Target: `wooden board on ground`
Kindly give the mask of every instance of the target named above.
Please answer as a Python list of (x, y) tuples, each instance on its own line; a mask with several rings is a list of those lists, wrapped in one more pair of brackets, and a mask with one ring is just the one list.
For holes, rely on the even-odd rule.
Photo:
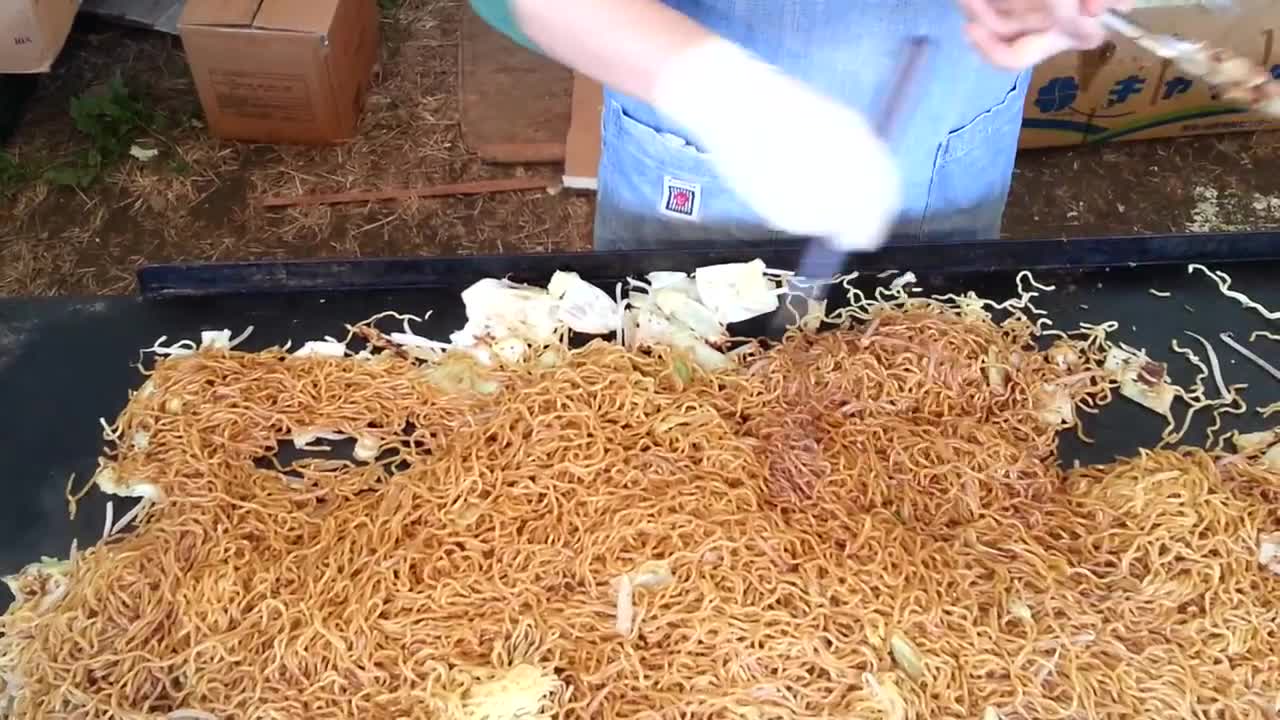
[(565, 156), (565, 140), (569, 126), (573, 75), (561, 65), (520, 46), (489, 26), (472, 11), (466, 10), (464, 15), (460, 40), (459, 84), (462, 130), (465, 143), (484, 160), (502, 163), (526, 163), (561, 162)]
[(597, 190), (597, 172), (601, 151), (601, 117), (603, 109), (603, 91), (600, 85), (587, 77), (575, 74), (574, 79), (571, 120), (566, 143), (565, 169), (563, 182), (566, 187), (573, 189)]

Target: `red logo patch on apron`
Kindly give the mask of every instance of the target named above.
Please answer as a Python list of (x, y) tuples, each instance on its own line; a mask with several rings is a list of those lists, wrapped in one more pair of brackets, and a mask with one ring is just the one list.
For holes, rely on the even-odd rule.
[(696, 220), (700, 212), (701, 194), (701, 188), (699, 184), (686, 182), (670, 177), (664, 178), (663, 197), (661, 208), (662, 214), (688, 220)]

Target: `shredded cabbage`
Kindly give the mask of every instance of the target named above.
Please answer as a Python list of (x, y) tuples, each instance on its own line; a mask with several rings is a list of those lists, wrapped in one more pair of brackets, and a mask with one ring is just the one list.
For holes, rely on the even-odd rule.
[(747, 263), (734, 263), (701, 267), (694, 273), (694, 279), (701, 302), (713, 312), (719, 321), (725, 324), (740, 322), (762, 315), (774, 312), (778, 307), (779, 284), (766, 276), (766, 266), (762, 260), (757, 259)]
[(343, 358), (346, 354), (347, 348), (344, 343), (331, 340), (323, 340), (321, 341), (306, 341), (303, 346), (293, 353), (292, 357), (303, 358), (315, 357), (322, 358)]
[(679, 290), (669, 288), (655, 291), (653, 298), (659, 310), (690, 329), (695, 335), (711, 343), (718, 343), (727, 340), (727, 332), (725, 327), (711, 310)]
[(545, 290), (487, 277), (475, 283), (461, 294), (473, 337), (496, 337), (514, 336), (542, 346), (557, 341), (560, 332), (559, 303)]
[(493, 395), (501, 389), (500, 383), (484, 372), (483, 368), (476, 365), (468, 356), (448, 356), (439, 363), (424, 369), (423, 373), (426, 381), (439, 389), (451, 394), (475, 393), (483, 395)]
[(1274, 574), (1280, 576), (1280, 533), (1262, 534), (1259, 539), (1259, 548), (1258, 563)]
[(163, 493), (157, 485), (144, 482), (128, 482), (121, 479), (113, 466), (105, 464), (99, 467), (92, 480), (103, 493), (120, 497), (146, 499), (156, 502), (163, 500)]
[(1104, 361), (1104, 369), (1118, 381), (1121, 394), (1145, 407), (1166, 417), (1170, 416), (1176, 391), (1167, 381), (1167, 371), (1164, 364), (1152, 361), (1143, 354), (1117, 347), (1110, 349)]
[(605, 335), (617, 331), (619, 304), (600, 288), (581, 279), (576, 272), (557, 272), (553, 276), (548, 287), (549, 294), (559, 301), (557, 319), (573, 330), (584, 334)]
[(615, 617), (615, 628), (619, 634), (625, 637), (629, 637), (633, 629), (634, 617), (633, 587), (630, 577), (624, 574), (618, 578), (617, 587)]
[(228, 351), (233, 349), (249, 337), (254, 330), (254, 326), (249, 326), (239, 335), (232, 339), (231, 331), (226, 329), (218, 331), (202, 331), (201, 336), (200, 350), (219, 350)]
[(461, 710), (462, 720), (525, 720), (544, 717), (549, 701), (563, 685), (555, 675), (530, 664), (518, 664), (494, 679), (474, 684), (466, 693)]

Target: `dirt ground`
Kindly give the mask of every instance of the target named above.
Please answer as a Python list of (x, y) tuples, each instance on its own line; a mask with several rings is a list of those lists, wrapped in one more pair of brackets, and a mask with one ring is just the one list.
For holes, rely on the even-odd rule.
[[(220, 142), (207, 137), (184, 59), (175, 40), (160, 34), (95, 25), (78, 26), (55, 72), (44, 78), (19, 131), (0, 160), (0, 295), (129, 293), (137, 266), (151, 262), (561, 251), (589, 248), (592, 205), (590, 196), (539, 191), (382, 204), (266, 210), (256, 204), (262, 196), (416, 186), (556, 171), (552, 168), (485, 165), (464, 147), (457, 123), (457, 37), (463, 3), (440, 0), (384, 1), (384, 55), (359, 140), (338, 148), (267, 147)], [(1089, 235), (1261, 229), (1280, 225), (1280, 134), (1257, 134), (1027, 153), (1020, 159), (1005, 225), (1009, 237), (1069, 237)], [(107, 130), (78, 128), (69, 109), (74, 98), (105, 97), (108, 108), (124, 107)], [(68, 186), (57, 168), (76, 170), (76, 186)], [(126, 94), (110, 89), (114, 76), (123, 81)]]

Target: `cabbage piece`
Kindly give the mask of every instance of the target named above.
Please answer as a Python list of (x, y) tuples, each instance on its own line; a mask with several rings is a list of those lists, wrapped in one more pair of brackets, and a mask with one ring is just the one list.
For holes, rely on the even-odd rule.
[(1268, 533), (1260, 536), (1258, 560), (1259, 564), (1275, 575), (1280, 575), (1280, 533)]
[(373, 462), (381, 452), (381, 442), (376, 438), (369, 436), (359, 436), (353, 451), (353, 458), (359, 462)]
[(571, 286), (578, 283), (583, 282), (581, 278), (576, 272), (566, 271), (555, 271), (552, 276), (547, 286), (546, 290), (549, 296), (556, 300), (560, 300), (568, 293)]
[(520, 720), (550, 716), (550, 703), (563, 684), (553, 673), (527, 663), (516, 665), (490, 680), (475, 683), (467, 691), (462, 703), (461, 716), (464, 720)]
[(474, 322), (477, 337), (500, 337), (515, 336), (537, 344), (549, 344), (557, 340), (562, 324), (559, 319), (558, 302), (545, 290), (487, 277), (475, 283), (461, 294), (470, 327)]
[(1008, 387), (1009, 375), (1009, 369), (999, 362), (999, 355), (996, 348), (992, 347), (988, 349), (986, 360), (986, 374), (988, 383), (992, 389), (1000, 393), (1006, 392)]
[(639, 345), (638, 339), (639, 329), (638, 316), (644, 312), (652, 312), (651, 308), (638, 306), (631, 302), (631, 307), (623, 312), (621, 326), (621, 345), (628, 350), (635, 350)]
[(1075, 407), (1069, 392), (1065, 387), (1051, 383), (1044, 383), (1033, 395), (1033, 401), (1036, 412), (1041, 421), (1052, 427), (1064, 427), (1072, 424), (1075, 420)]
[(537, 366), (543, 369), (549, 369), (557, 367), (564, 364), (567, 358), (567, 353), (562, 347), (552, 345), (545, 350), (536, 359)]
[(313, 427), (296, 430), (291, 436), (291, 440), (296, 449), (307, 451), (323, 450), (327, 448), (312, 446), (315, 441), (321, 439), (333, 441), (349, 439), (349, 435), (330, 429)]
[(490, 367), (496, 364), (497, 360), (488, 342), (479, 337), (486, 331), (478, 322), (470, 321), (460, 330), (450, 334), (451, 347), (460, 350), (473, 358), (482, 365)]
[(103, 493), (119, 497), (136, 498), (153, 501), (163, 500), (163, 491), (156, 485), (151, 483), (123, 480), (119, 475), (115, 468), (109, 465), (104, 465), (94, 474), (93, 481)]
[(826, 317), (828, 300), (824, 299), (819, 300), (804, 294), (805, 311), (798, 320), (797, 327), (803, 332), (812, 334), (818, 332)]
[(441, 363), (423, 369), (424, 380), (433, 386), (448, 393), (459, 394), (472, 392), (483, 395), (493, 395), (501, 389), (501, 384), (466, 356), (447, 356)]
[(635, 588), (641, 588), (649, 590), (657, 590), (665, 588), (673, 584), (675, 579), (669, 564), (665, 559), (660, 561), (648, 561), (642, 564), (635, 570), (630, 573), (631, 584)]
[(143, 354), (149, 352), (161, 357), (165, 356), (178, 357), (188, 356), (194, 354), (197, 349), (196, 344), (190, 340), (183, 340), (169, 346), (162, 345), (168, 340), (167, 336), (160, 336), (151, 347), (142, 350)]
[(1234, 445), (1239, 453), (1251, 453), (1269, 448), (1280, 442), (1280, 428), (1254, 433), (1239, 434), (1234, 437)]
[(696, 284), (693, 279), (687, 273), (670, 271), (658, 271), (646, 275), (652, 292), (664, 289), (672, 289), (685, 294), (695, 301), (700, 300)]
[(1167, 417), (1171, 412), (1173, 400), (1176, 396), (1175, 390), (1167, 381), (1167, 367), (1142, 355), (1119, 348), (1112, 348), (1104, 360), (1104, 368), (1114, 379), (1118, 380), (1121, 395), (1155, 412)]
[(1007, 608), (1011, 616), (1028, 623), (1033, 623), (1034, 619), (1032, 611), (1030, 607), (1024, 600), (1014, 598), (1007, 603)]
[(726, 328), (711, 310), (679, 290), (668, 288), (654, 292), (653, 298), (658, 308), (668, 316), (692, 330), (694, 334), (711, 343), (719, 343), (728, 340)]
[(529, 345), (521, 339), (514, 337), (507, 337), (495, 340), (489, 344), (489, 348), (500, 363), (512, 366), (523, 364), (528, 357), (530, 350)]
[(347, 350), (345, 343), (329, 340), (322, 341), (306, 341), (303, 346), (293, 353), (293, 357), (302, 358), (314, 357), (319, 358), (344, 358)]
[(732, 366), (732, 361), (699, 338), (693, 331), (660, 313), (653, 310), (632, 311), (635, 321), (633, 337), (635, 347), (665, 347), (683, 351), (688, 354), (699, 367), (709, 371), (723, 370)]
[(629, 575), (624, 574), (618, 578), (616, 586), (615, 629), (620, 635), (627, 637), (631, 634), (634, 624), (634, 610), (633, 587)]
[(629, 292), (627, 300), (629, 307), (637, 309), (651, 309), (656, 307), (654, 296), (648, 293), (633, 290)]
[(912, 642), (908, 639), (901, 632), (895, 631), (890, 638), (890, 646), (891, 654), (895, 662), (906, 674), (912, 680), (919, 680), (925, 677), (925, 670), (923, 658)]
[(406, 321), (404, 332), (390, 332), (385, 337), (411, 357), (423, 360), (430, 360), (437, 359), (451, 348), (451, 344), (430, 339), (411, 332)]
[(872, 697), (880, 706), (884, 720), (905, 720), (908, 716), (907, 705), (895, 683), (893, 676), (885, 673), (883, 683), (874, 675), (868, 672), (863, 672), (863, 682), (867, 687)]
[[(44, 557), (38, 562), (28, 564), (16, 574), (1, 578), (15, 598), (10, 610), (27, 609), (40, 613), (52, 608), (66, 593), (69, 588), (69, 577), (73, 564), (68, 560)], [(34, 607), (27, 607), (34, 603)]]
[(757, 259), (748, 263), (734, 263), (701, 267), (695, 273), (694, 278), (700, 300), (724, 324), (740, 322), (775, 311), (779, 304), (777, 283), (766, 275), (766, 266), (762, 260)]
[(1082, 359), (1077, 349), (1069, 343), (1062, 341), (1057, 341), (1048, 350), (1046, 354), (1048, 359), (1061, 370), (1071, 370), (1081, 365)]
[(1280, 444), (1271, 447), (1263, 456), (1262, 461), (1263, 466), (1271, 471), (1280, 472)]
[(917, 277), (913, 272), (909, 271), (897, 277), (890, 283), (889, 290), (896, 293), (901, 291), (909, 285), (913, 285), (917, 283)]
[(243, 342), (254, 330), (254, 326), (249, 326), (238, 336), (232, 338), (231, 331), (226, 329), (218, 331), (202, 331), (201, 336), (200, 350), (231, 350)]
[(583, 280), (577, 273), (559, 271), (554, 274), (548, 287), (549, 296), (559, 301), (557, 319), (576, 332), (595, 335), (603, 335), (615, 332), (618, 325), (619, 305), (601, 289)]
[(164, 716), (164, 720), (220, 720), (219, 716), (211, 713), (194, 709), (186, 708), (177, 710), (170, 712)]

